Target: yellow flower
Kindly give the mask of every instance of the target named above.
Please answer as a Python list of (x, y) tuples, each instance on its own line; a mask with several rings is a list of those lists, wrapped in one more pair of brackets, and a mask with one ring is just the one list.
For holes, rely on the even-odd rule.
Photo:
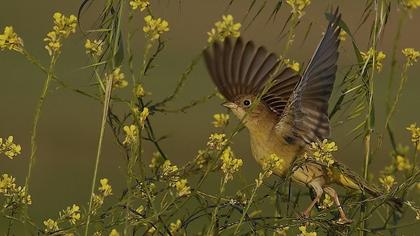
[(75, 33), (77, 24), (77, 17), (73, 15), (71, 15), (67, 17), (61, 13), (57, 12), (53, 15), (54, 26), (53, 27), (53, 31), (47, 33), (47, 37), (43, 39), (48, 44), (44, 47), (48, 50), (50, 57), (51, 55), (60, 53), (61, 45), (62, 47), (61, 40), (67, 38), (71, 33)]
[(295, 71), (298, 72), (300, 71), (300, 64), (297, 62), (293, 60), (289, 59), (284, 59), (284, 62), (288, 68), (290, 68)]
[(397, 155), (395, 162), (397, 170), (402, 171), (407, 170), (409, 170), (413, 167), (412, 166), (409, 161), (408, 158), (405, 157), (400, 155)]
[(129, 145), (133, 144), (137, 142), (138, 129), (137, 126), (133, 125), (129, 125), (131, 126), (124, 126), (123, 129), (126, 134), (125, 140), (123, 142), (124, 145)]
[(214, 121), (212, 123), (214, 127), (218, 128), (219, 127), (223, 127), (227, 125), (229, 120), (229, 115), (227, 114), (215, 114), (213, 115)]
[(86, 54), (90, 54), (93, 56), (101, 56), (103, 51), (102, 44), (103, 46), (103, 42), (98, 40), (94, 40), (92, 41), (89, 39), (87, 39), (84, 46), (86, 50)]
[(12, 159), (16, 157), (17, 155), (21, 154), (21, 146), (17, 144), (13, 143), (13, 136), (10, 136), (4, 141), (4, 143), (2, 138), (0, 138), (0, 154), (2, 153), (10, 159)]
[(383, 65), (382, 63), (383, 61), (386, 57), (385, 53), (382, 51), (376, 51), (375, 49), (371, 48), (366, 52), (361, 52), (361, 55), (364, 62), (362, 63), (366, 64), (368, 62), (373, 61), (373, 57), (375, 57), (375, 68), (379, 73), (382, 69)]
[(112, 229), (109, 235), (110, 236), (120, 236), (119, 232), (115, 229)]
[(243, 164), (243, 162), (241, 159), (235, 158), (233, 153), (230, 147), (227, 147), (223, 152), (220, 158), (222, 162), (222, 164), (221, 169), (225, 176), (224, 179), (225, 183), (226, 182), (233, 179), (233, 175), (237, 172), (238, 172), (240, 168)]
[(144, 212), (144, 207), (145, 206), (141, 205), (136, 209), (136, 213), (141, 214), (145, 213)]
[(414, 48), (406, 48), (402, 50), (402, 52), (407, 59), (407, 64), (408, 66), (412, 66), (417, 61), (420, 56), (420, 52), (415, 50)]
[(227, 135), (218, 133), (215, 133), (211, 134), (207, 143), (207, 145), (210, 149), (221, 150), (222, 150), (225, 145), (227, 144), (226, 136)]
[(121, 72), (121, 68), (119, 67), (118, 67), (114, 69), (111, 74), (105, 74), (106, 80), (108, 81), (112, 79), (112, 84), (114, 88), (125, 88), (128, 84), (128, 83), (125, 79), (124, 81), (125, 76), (124, 73)]
[(132, 9), (135, 10), (138, 8), (140, 8), (140, 11), (144, 11), (150, 4), (151, 3), (147, 0), (131, 0), (133, 1), (129, 1), (131, 2), (129, 3)]
[(386, 190), (388, 192), (389, 192), (394, 184), (396, 184), (395, 179), (392, 175), (389, 175), (379, 178), (380, 183), (381, 183)]
[(112, 195), (112, 188), (110, 184), (109, 186), (109, 180), (106, 178), (102, 178), (104, 179), (100, 179), (100, 183), (101, 185), (98, 189), (103, 195), (105, 197)]
[(5, 49), (12, 50), (22, 53), (23, 51), (23, 41), (14, 31), (12, 26), (6, 26), (4, 29), (4, 33), (2, 34), (0, 34), (0, 49), (3, 50)]
[(153, 19), (151, 15), (149, 15), (144, 18), (146, 24), (143, 28), (143, 30), (146, 34), (147, 37), (152, 41), (159, 39), (161, 34), (162, 35), (165, 32), (169, 31), (169, 23), (165, 20), (160, 19), (162, 18), (154, 19)]
[(302, 232), (297, 236), (317, 236), (317, 233), (315, 232), (308, 232), (306, 228), (306, 226), (303, 226), (303, 225), (299, 227), (299, 230)]
[(59, 230), (58, 223), (55, 221), (51, 219), (49, 219), (43, 222), (43, 224), (44, 224), (46, 228), (45, 227), (45, 232), (50, 233), (54, 232)]
[(141, 98), (141, 97), (145, 96), (145, 91), (142, 85), (140, 84), (139, 83), (136, 87), (134, 92), (137, 98)]
[(411, 132), (411, 140), (414, 145), (416, 145), (417, 150), (420, 150), (420, 127), (417, 127), (416, 123), (414, 123), (407, 127), (406, 129)]
[(61, 220), (65, 219), (69, 220), (70, 223), (74, 225), (79, 220), (80, 220), (81, 215), (80, 212), (80, 207), (74, 204), (70, 207), (66, 207), (68, 208), (59, 213), (60, 217)]
[(170, 232), (171, 234), (175, 234), (180, 231), (180, 230), (182, 226), (182, 224), (181, 220), (178, 219), (175, 223), (171, 223), (169, 227), (170, 228)]
[(17, 186), (15, 182), (15, 178), (7, 174), (3, 174), (0, 179), (0, 194), (1, 194), (6, 198), (9, 205), (19, 204), (30, 205), (32, 204), (31, 196), (29, 195), (27, 190), (26, 188), (21, 186)]
[(338, 39), (341, 41), (345, 41), (347, 36), (347, 33), (343, 30), (341, 30), (339, 34)]
[(280, 158), (275, 154), (271, 154), (263, 160), (262, 167), (263, 170), (265, 174), (264, 173), (264, 177), (268, 177), (271, 176), (272, 172), (275, 170), (281, 171), (284, 167), (284, 160)]
[(301, 18), (305, 13), (303, 10), (312, 2), (309, 0), (286, 0), (286, 3), (291, 6), (293, 15), (299, 17), (297, 18)]
[(142, 127), (143, 128), (144, 128), (145, 122), (150, 113), (149, 114), (149, 109), (146, 107), (144, 107), (142, 112), (140, 114), (140, 123)]
[(310, 148), (311, 150), (311, 154), (304, 153), (304, 157), (307, 158), (314, 158), (315, 160), (325, 164), (329, 167), (330, 166), (335, 163), (332, 153), (338, 150), (338, 148), (335, 143), (336, 142), (330, 142), (326, 139), (325, 138), (322, 142), (312, 143)]
[(326, 194), (324, 196), (324, 200), (322, 202), (320, 206), (321, 209), (326, 209), (330, 207), (334, 204), (333, 200), (330, 195)]
[(170, 179), (172, 182), (176, 182), (179, 179), (177, 175), (178, 173), (178, 168), (176, 165), (172, 165), (172, 164), (170, 160), (165, 160), (161, 167), (161, 177), (166, 179)]
[(234, 37), (236, 38), (240, 36), (240, 32), (241, 24), (239, 23), (234, 23), (234, 20), (232, 15), (226, 15), (228, 16), (223, 15), (222, 17), (222, 21), (217, 21), (215, 24), (215, 28), (212, 28), (208, 34), (209, 37), (208, 40), (209, 43), (216, 41), (220, 41), (223, 42), (226, 37)]
[(185, 196), (189, 196), (187, 195), (191, 194), (191, 190), (189, 186), (188, 187), (188, 183), (187, 179), (180, 179), (182, 180), (178, 180), (175, 184), (175, 187), (177, 191), (178, 196), (180, 197)]
[(414, 9), (418, 9), (416, 8), (420, 7), (420, 0), (403, 0), (402, 2), (403, 6), (409, 10)]
[(288, 234), (289, 227), (288, 226), (286, 227), (281, 227), (276, 229), (275, 234), (275, 235), (280, 236), (287, 236)]
[(67, 17), (61, 13), (57, 12), (53, 15), (54, 24), (53, 29), (55, 29), (53, 30), (66, 38), (71, 34), (69, 33), (75, 33), (77, 24), (77, 17), (73, 15), (71, 15)]

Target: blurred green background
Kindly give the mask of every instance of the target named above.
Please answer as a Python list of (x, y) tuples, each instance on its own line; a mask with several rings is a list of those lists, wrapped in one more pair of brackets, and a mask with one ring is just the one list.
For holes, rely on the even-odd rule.
[[(100, 126), (101, 108), (100, 104), (53, 83), (43, 110), (39, 127), (38, 152), (31, 185), (32, 205), (29, 210), (39, 224), (43, 218), (56, 217), (59, 210), (73, 203), (83, 205), (88, 201)], [(236, 0), (230, 8), (225, 0), (186, 0), (178, 1), (162, 0), (152, 2), (152, 9), (156, 15), (169, 21), (170, 31), (164, 36), (167, 41), (167, 47), (156, 62), (156, 67), (145, 82), (145, 88), (153, 93), (151, 99), (158, 100), (171, 93), (178, 79), (194, 57), (199, 54), (207, 42), (207, 33), (220, 18), (222, 14), (232, 14), (236, 20), (243, 23), (242, 35), (247, 39), (252, 39), (276, 52), (280, 52), (284, 42), (279, 40), (279, 33), (291, 9), (284, 4), (274, 20), (267, 21), (276, 1), (267, 1), (267, 5), (253, 23), (244, 30), (259, 7), (255, 7), (246, 19), (245, 16), (251, 1)], [(14, 136), (23, 149), (22, 154), (14, 160), (0, 158), (0, 173), (8, 173), (16, 177), (19, 184), (24, 184), (30, 150), (30, 133), (35, 107), (45, 75), (15, 52), (1, 51), (0, 56), (0, 137)], [(171, 160), (177, 164), (182, 164), (194, 157), (198, 149), (205, 146), (209, 133), (216, 131), (210, 124), (214, 113), (227, 111), (220, 105), (221, 99), (215, 98), (207, 103), (199, 105), (185, 113), (158, 114), (152, 118), (158, 136), (165, 135), (170, 137), (161, 144)], [(44, 46), (43, 39), (52, 26), (52, 13), (59, 11), (67, 15), (77, 13), (80, 1), (16, 1), (3, 1), (0, 11), (0, 29), (11, 24), (24, 41), (25, 48), (38, 58), (45, 65), (50, 61)], [(325, 11), (331, 6), (340, 6), (344, 20), (353, 32), (360, 23), (365, 1), (333, 1), (315, 0), (306, 10), (304, 21), (298, 26), (296, 40), (288, 56), (301, 62), (308, 62), (326, 26)], [(390, 55), (400, 12), (393, 8), (379, 48), (387, 54), (383, 71), (375, 76), (376, 86), (377, 127), (374, 143), (382, 142), (382, 147), (375, 152), (372, 168), (378, 170), (391, 161), (389, 143), (384, 131), (385, 98), (390, 66)], [(79, 32), (64, 42), (63, 52), (59, 61), (56, 74), (60, 79), (75, 87), (87, 90), (92, 83), (92, 71), (80, 68), (90, 63), (83, 47), (86, 37)], [(418, 63), (409, 71), (409, 79), (403, 92), (393, 123), (399, 142), (408, 144), (409, 136), (405, 129), (410, 123), (420, 122), (419, 96), (420, 81), (419, 74), (420, 68)], [(99, 177), (109, 177), (117, 199), (125, 185), (125, 160), (107, 128), (104, 150), (100, 165)], [(194, 69), (181, 93), (173, 103), (168, 104), (168, 108), (177, 108), (215, 91), (202, 61)], [(363, 156), (363, 146), (360, 139), (352, 141), (353, 136), (346, 135), (354, 126), (343, 125), (333, 127), (333, 138), (338, 142), (339, 151), (336, 157), (359, 172), (362, 168)], [(398, 64), (403, 62), (400, 52), (402, 48), (409, 47), (420, 49), (420, 11), (414, 11), (411, 18), (407, 19), (402, 29), (401, 40), (398, 46)], [(247, 133), (243, 132), (234, 139), (234, 149), (244, 160), (244, 179), (252, 180), (259, 170), (250, 153)], [(343, 78), (343, 69), (356, 62), (351, 44), (348, 39), (340, 49), (338, 80)], [(86, 29), (92, 26), (103, 1), (98, 1), (82, 16), (82, 26)], [(358, 30), (355, 37), (361, 50), (367, 50), (370, 28), (369, 22)], [(143, 34), (139, 33), (133, 42), (139, 58), (144, 46)], [(142, 28), (144, 15), (135, 17), (133, 28)], [(310, 22), (314, 23), (307, 39), (303, 44), (303, 37)], [(149, 145), (146, 153), (148, 157), (154, 150)], [(338, 90), (334, 91), (333, 99), (337, 98)]]

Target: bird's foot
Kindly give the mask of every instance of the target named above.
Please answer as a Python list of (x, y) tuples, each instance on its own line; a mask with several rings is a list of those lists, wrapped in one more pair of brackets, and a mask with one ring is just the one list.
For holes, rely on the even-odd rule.
[(350, 224), (353, 222), (352, 220), (347, 218), (348, 217), (341, 217), (337, 220), (337, 224), (343, 225)]

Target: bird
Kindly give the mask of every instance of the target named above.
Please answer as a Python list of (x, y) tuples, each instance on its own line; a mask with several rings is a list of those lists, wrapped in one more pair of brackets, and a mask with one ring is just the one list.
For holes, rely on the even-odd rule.
[[(331, 167), (316, 161), (305, 161), (296, 168), (293, 163), (298, 160), (302, 160), (305, 153), (310, 153), (312, 144), (323, 141), (330, 136), (330, 123), (328, 113), (328, 105), (333, 88), (337, 70), (337, 61), (339, 57), (339, 41), (341, 15), (338, 8), (330, 16), (327, 27), (315, 51), (302, 75), (287, 67), (281, 70), (282, 64), (281, 58), (274, 53), (269, 53), (264, 46), (258, 46), (252, 41), (246, 41), (241, 37), (234, 38), (228, 37), (221, 41), (214, 42), (203, 51), (204, 60), (211, 78), (220, 93), (227, 100), (224, 104), (244, 125), (249, 131), (251, 151), (254, 158), (261, 165), (269, 155), (274, 154), (284, 161), (283, 168), (278, 168), (273, 171), (276, 175), (285, 176), (292, 168), (291, 180), (305, 185), (315, 193), (315, 197), (302, 214), (305, 218), (309, 218), (313, 208), (320, 200), (325, 192), (331, 196), (339, 212), (338, 224), (349, 224), (353, 221), (348, 218), (340, 202), (338, 194), (333, 186), (340, 185), (350, 189), (366, 192), (376, 197), (384, 196), (382, 192), (369, 184), (356, 173), (336, 160)], [(402, 204), (398, 199), (392, 198), (396, 205)]]

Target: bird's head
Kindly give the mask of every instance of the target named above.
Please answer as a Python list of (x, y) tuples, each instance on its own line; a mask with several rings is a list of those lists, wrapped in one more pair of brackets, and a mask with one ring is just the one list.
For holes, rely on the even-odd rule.
[(244, 95), (238, 97), (231, 102), (229, 101), (222, 104), (231, 110), (237, 117), (239, 119), (243, 121), (245, 125), (249, 126), (250, 125), (258, 125), (261, 119), (266, 119), (272, 116), (272, 113), (263, 102), (259, 101), (256, 96), (250, 95)]

